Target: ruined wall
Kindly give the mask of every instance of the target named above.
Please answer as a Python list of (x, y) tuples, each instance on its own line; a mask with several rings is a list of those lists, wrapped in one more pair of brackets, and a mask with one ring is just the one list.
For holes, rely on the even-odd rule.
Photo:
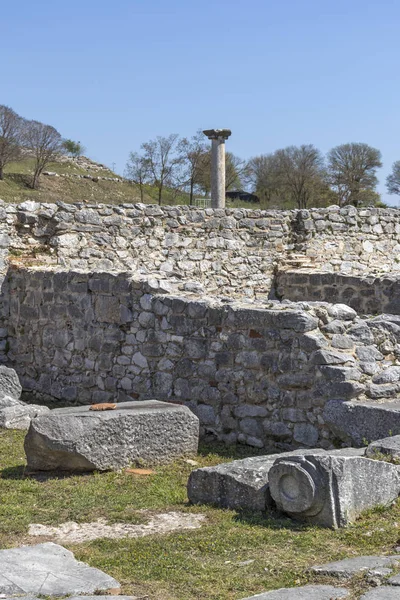
[(279, 271), (276, 277), (276, 292), (279, 298), (293, 301), (314, 300), (336, 303), (343, 303), (353, 307), (359, 314), (370, 315), (383, 313), (400, 315), (400, 278), (392, 273), (385, 276), (364, 276), (360, 277), (338, 273), (325, 273), (301, 270), (302, 271)]
[(316, 269), (326, 271), (357, 275), (393, 272), (398, 273), (400, 269), (400, 211), (396, 209), (385, 209), (367, 208), (358, 210), (354, 207), (350, 206), (339, 209), (338, 205), (325, 208), (296, 211), (294, 227), (296, 234), (296, 251), (312, 258)]
[(136, 279), (125, 273), (119, 274), (10, 270), (2, 296), (9, 296), (8, 337), (5, 358), (18, 372), (25, 390), (73, 403), (152, 398), (184, 402), (200, 417), (203, 429), (230, 443), (237, 441), (260, 447), (277, 443), (282, 447), (307, 445), (329, 447), (334, 440), (323, 419), (323, 409), (328, 400), (357, 398), (364, 399), (392, 397), (400, 391), (400, 369), (398, 365), (400, 320), (360, 319), (352, 309), (340, 305), (268, 302), (262, 303), (225, 303), (216, 299), (163, 293), (149, 281)]
[(59, 203), (55, 205), (26, 202), (18, 207), (8, 206), (3, 209), (8, 218), (3, 227), (8, 234), (12, 261), (30, 264), (68, 269), (107, 271), (129, 271), (136, 274), (153, 274), (181, 285), (182, 289), (190, 289), (194, 286), (213, 294), (250, 296), (269, 293), (272, 285), (274, 266), (278, 257), (287, 251), (291, 243), (289, 227), (291, 213), (254, 210), (201, 210), (187, 206), (178, 207), (137, 204), (117, 206), (72, 204)]

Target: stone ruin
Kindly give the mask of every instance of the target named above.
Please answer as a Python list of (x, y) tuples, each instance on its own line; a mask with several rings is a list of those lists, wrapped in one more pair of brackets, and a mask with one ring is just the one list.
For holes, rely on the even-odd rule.
[[(334, 473), (334, 449), (365, 444), (400, 433), (400, 308), (398, 290), (400, 267), (400, 213), (395, 209), (363, 209), (331, 207), (311, 210), (273, 211), (124, 204), (120, 206), (78, 204), (43, 204), (27, 201), (19, 206), (0, 204), (0, 265), (2, 276), (0, 312), (0, 361), (18, 373), (26, 401), (60, 406), (153, 400), (178, 404), (198, 417), (201, 435), (232, 444), (240, 443), (268, 451), (322, 450), (326, 456), (290, 458), (291, 469), (316, 470), (328, 489)], [(341, 456), (344, 465), (368, 464), (368, 457)], [(331, 510), (330, 522), (340, 523), (339, 512)], [(34, 422), (50, 420), (42, 414)]]

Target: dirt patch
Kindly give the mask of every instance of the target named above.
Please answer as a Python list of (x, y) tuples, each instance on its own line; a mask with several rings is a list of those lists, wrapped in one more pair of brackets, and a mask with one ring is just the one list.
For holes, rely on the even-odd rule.
[[(192, 514), (176, 512), (171, 512), (162, 514), (148, 515), (148, 522), (144, 524), (135, 524), (119, 523), (108, 525), (106, 519), (100, 519), (91, 523), (84, 523), (68, 522), (55, 526), (50, 526), (39, 524), (30, 524), (28, 534), (31, 536), (45, 538), (66, 543), (81, 543), (100, 538), (109, 538), (116, 539), (128, 537), (134, 538), (157, 534), (163, 534), (178, 530), (191, 529), (196, 529), (200, 528), (206, 519), (205, 515), (199, 514)], [(140, 516), (146, 516), (146, 511), (140, 511)]]

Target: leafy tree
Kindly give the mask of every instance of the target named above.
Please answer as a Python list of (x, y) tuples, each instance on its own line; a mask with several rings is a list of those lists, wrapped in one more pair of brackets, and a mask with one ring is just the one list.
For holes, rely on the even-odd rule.
[(17, 113), (7, 106), (0, 105), (0, 180), (2, 180), (4, 176), (4, 167), (10, 162), (16, 160), (20, 157), (21, 133), (22, 120)]
[(150, 181), (157, 189), (157, 196), (158, 204), (162, 204), (162, 197), (163, 191), (166, 186), (174, 187), (176, 182), (176, 175), (178, 170), (182, 164), (182, 157), (177, 152), (179, 139), (177, 134), (172, 134), (167, 137), (158, 136), (156, 139), (142, 144), (141, 147), (144, 153), (144, 157), (149, 168)]
[(129, 180), (138, 185), (140, 190), (141, 202), (143, 202), (144, 198), (144, 186), (149, 182), (150, 172), (149, 164), (147, 159), (139, 154), (135, 152), (131, 152), (126, 166), (125, 173), (125, 177)]
[(183, 170), (183, 185), (189, 189), (189, 204), (193, 205), (194, 191), (195, 187), (201, 185), (202, 181), (204, 168), (208, 166), (209, 173), (208, 147), (202, 131), (198, 130), (194, 136), (190, 139), (184, 138), (178, 143), (178, 151), (182, 160)]
[(24, 121), (23, 132), (22, 138), (24, 146), (32, 153), (35, 159), (34, 173), (32, 183), (32, 188), (36, 189), (38, 185), (39, 177), (48, 163), (56, 159), (57, 155), (62, 151), (62, 138), (60, 134), (54, 127), (33, 120), (31, 121)]
[(85, 150), (84, 146), (79, 142), (76, 142), (70, 139), (67, 139), (63, 141), (62, 146), (65, 151), (69, 154), (74, 157), (77, 157), (83, 154)]
[(377, 183), (376, 170), (382, 166), (380, 151), (364, 143), (348, 143), (333, 148), (328, 154), (328, 171), (330, 182), (333, 187), (337, 192), (341, 206), (351, 204), (358, 206), (362, 201), (363, 192), (367, 190), (374, 191)]
[(400, 161), (396, 161), (392, 167), (392, 172), (387, 176), (386, 183), (387, 190), (389, 194), (400, 195)]

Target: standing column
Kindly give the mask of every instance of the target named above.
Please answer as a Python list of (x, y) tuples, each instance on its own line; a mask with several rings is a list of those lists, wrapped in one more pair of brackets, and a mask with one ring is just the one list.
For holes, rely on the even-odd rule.
[(212, 208), (225, 208), (225, 142), (231, 134), (231, 131), (227, 129), (216, 129), (214, 130), (206, 130), (202, 132), (212, 141), (211, 156), (211, 204)]

